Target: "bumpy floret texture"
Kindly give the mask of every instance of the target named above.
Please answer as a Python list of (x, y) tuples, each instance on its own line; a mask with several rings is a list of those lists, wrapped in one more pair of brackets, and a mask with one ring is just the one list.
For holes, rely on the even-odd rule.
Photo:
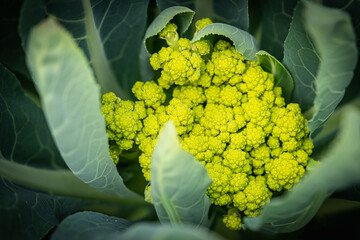
[[(159, 35), (169, 44), (150, 57), (151, 65), (160, 77), (147, 83), (137, 82), (132, 90), (138, 101), (132, 102), (119, 99), (112, 93), (104, 94), (102, 100), (102, 110), (105, 118), (110, 144), (110, 152), (115, 163), (123, 151), (128, 151), (136, 144), (141, 152), (139, 162), (146, 180), (150, 180), (151, 157), (161, 128), (170, 119), (174, 122), (183, 147), (206, 167), (213, 183), (207, 190), (207, 194), (213, 204), (226, 207), (228, 212), (223, 219), (224, 224), (231, 229), (237, 230), (241, 228), (241, 219), (245, 216), (253, 217), (259, 214), (262, 208), (274, 194), (291, 188), (305, 173), (309, 156), (312, 152), (313, 145), (310, 139), (306, 121), (298, 104), (290, 103), (286, 105), (280, 87), (275, 85), (274, 76), (262, 69), (258, 62), (246, 60), (229, 41), (219, 40), (212, 46), (205, 39), (192, 43), (187, 39), (179, 37), (173, 24), (168, 24)], [(199, 28), (212, 22), (205, 20), (197, 24)]]

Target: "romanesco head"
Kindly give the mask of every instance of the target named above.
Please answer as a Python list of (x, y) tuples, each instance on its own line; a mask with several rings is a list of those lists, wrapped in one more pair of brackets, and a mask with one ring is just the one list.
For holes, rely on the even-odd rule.
[[(110, 154), (116, 163), (123, 151), (130, 150), (135, 142), (141, 152), (139, 162), (146, 180), (150, 181), (151, 158), (160, 130), (170, 119), (174, 122), (183, 148), (195, 156), (197, 160), (204, 164), (214, 183), (206, 190), (212, 204), (225, 207), (229, 210), (222, 220), (229, 229), (240, 230), (243, 216), (253, 217), (259, 214), (262, 208), (270, 199), (273, 194), (290, 188), (304, 175), (313, 146), (307, 126), (307, 122), (298, 104), (291, 103), (286, 105), (281, 88), (274, 85), (274, 75), (263, 70), (258, 62), (246, 60), (235, 48), (230, 41), (220, 40), (212, 46), (209, 41), (202, 39), (194, 43), (185, 38), (179, 38), (176, 25), (168, 24), (158, 36), (167, 41), (168, 45), (152, 55), (149, 63), (159, 74), (158, 78), (146, 83), (136, 82), (132, 90), (138, 101), (133, 102), (120, 100), (112, 93), (104, 94), (102, 98), (102, 110), (105, 120), (110, 146)], [(208, 24), (209, 20), (203, 20), (197, 23), (199, 29)]]

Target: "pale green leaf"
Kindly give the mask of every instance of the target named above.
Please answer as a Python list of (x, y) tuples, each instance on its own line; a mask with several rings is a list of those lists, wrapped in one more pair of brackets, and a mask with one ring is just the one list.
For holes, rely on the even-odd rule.
[(191, 225), (179, 226), (172, 226), (168, 224), (153, 223), (147, 222), (136, 223), (132, 225), (128, 220), (102, 214), (101, 213), (85, 211), (71, 215), (63, 220), (52, 236), (52, 240), (69, 239), (80, 240), (84, 239), (93, 240), (99, 240), (103, 239), (112, 240), (122, 239), (131, 240), (156, 240), (163, 239), (182, 240), (186, 239), (197, 240), (224, 240), (219, 235), (202, 228), (195, 228)]
[(122, 199), (99, 191), (85, 183), (78, 178), (69, 170), (55, 170), (41, 169), (29, 166), (27, 166), (14, 162), (0, 158), (0, 176), (4, 177), (8, 180), (16, 184), (20, 184), (24, 186), (29, 187), (49, 193), (57, 195), (73, 197), (92, 200), (100, 200), (120, 202), (124, 202), (124, 200)]
[(168, 224), (164, 224), (152, 223), (142, 222), (144, 223), (137, 223), (133, 225), (128, 229), (119, 234), (115, 234), (107, 239), (112, 240), (120, 239), (135, 240), (141, 240), (145, 239), (150, 240), (168, 239), (175, 240), (182, 240), (186, 239), (197, 240), (224, 240), (222, 237), (215, 233), (203, 228), (195, 228), (191, 225), (177, 226), (172, 226)]
[(190, 9), (186, 7), (179, 6), (175, 6), (166, 9), (160, 13), (148, 27), (145, 33), (144, 42), (144, 46), (148, 53), (153, 53), (153, 49), (150, 49), (149, 43), (152, 38), (156, 37), (159, 32), (171, 21), (175, 23), (178, 27), (178, 33), (181, 34), (185, 32), (191, 24), (193, 16), (196, 13)]
[(110, 236), (114, 234), (119, 234), (130, 226), (130, 221), (121, 218), (110, 216), (105, 215), (101, 213), (95, 212), (85, 211), (83, 212), (76, 213), (65, 218), (60, 224), (52, 236), (51, 240), (57, 240), (70, 239), (74, 240), (93, 239), (109, 239)]
[(105, 122), (100, 109), (100, 90), (84, 55), (69, 33), (65, 30), (52, 19), (48, 19), (33, 29), (30, 36), (27, 54), (27, 63), (33, 75), (41, 100), (44, 111), (50, 130), (63, 158), (73, 173), (83, 181), (102, 192), (126, 198), (135, 198), (140, 197), (127, 189), (114, 164), (109, 155), (107, 135), (105, 129)]
[(316, 90), (316, 96), (314, 101), (315, 113), (313, 117), (309, 120), (308, 125), (310, 131), (310, 135), (313, 139), (321, 130), (342, 99), (345, 93), (345, 89), (350, 83), (353, 77), (356, 64), (358, 60), (358, 51), (356, 45), (356, 37), (351, 22), (350, 16), (345, 12), (335, 9), (325, 7), (309, 2), (305, 2), (304, 15), (305, 25), (321, 56), (321, 60), (315, 82)]
[(294, 11), (294, 15), (290, 27), (289, 32), (284, 43), (284, 55), (283, 64), (291, 74), (294, 80), (294, 89), (291, 103), (292, 102), (299, 103), (300, 107), (304, 111), (312, 107), (316, 94), (315, 80), (320, 60), (320, 57), (303, 25), (303, 16), (302, 18), (303, 5), (300, 1)]
[(338, 137), (334, 141), (329, 151), (320, 160), (321, 163), (311, 169), (300, 182), (291, 191), (280, 197), (272, 199), (270, 203), (264, 207), (262, 213), (258, 217), (245, 219), (246, 227), (252, 230), (273, 233), (296, 231), (308, 223), (316, 213), (323, 202), (332, 192), (360, 183), (360, 149), (357, 143), (360, 143), (360, 111), (355, 108), (349, 108), (344, 114), (341, 131)]
[(268, 53), (262, 50), (256, 54), (256, 55), (261, 66), (264, 70), (273, 74), (274, 74), (275, 80), (275, 86), (280, 86), (282, 89), (282, 95), (287, 103), (289, 103), (291, 98), (292, 92), (294, 87), (294, 83), (292, 78), (290, 74), (284, 66), (274, 57)]
[(191, 223), (195, 225), (205, 224), (208, 219), (208, 213), (210, 205), (210, 200), (206, 193), (207, 188), (211, 185), (212, 181), (207, 172), (206, 168), (189, 153), (182, 149), (177, 134), (174, 123), (170, 122), (165, 125), (160, 134), (159, 139), (152, 156), (151, 167), (151, 195), (159, 220), (163, 223), (170, 221), (173, 225), (177, 225), (185, 223)]
[(244, 55), (245, 59), (257, 61), (256, 54), (258, 51), (258, 49), (256, 41), (252, 35), (245, 31), (230, 25), (225, 24), (221, 23), (214, 23), (207, 26), (202, 29), (196, 34), (192, 40), (194, 42), (212, 35), (218, 35), (229, 38), (233, 42), (235, 47), (237, 51)]

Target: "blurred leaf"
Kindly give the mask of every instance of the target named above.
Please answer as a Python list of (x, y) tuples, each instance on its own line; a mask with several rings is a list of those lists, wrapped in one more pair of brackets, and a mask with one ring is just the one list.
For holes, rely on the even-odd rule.
[(118, 234), (129, 227), (130, 223), (128, 220), (111, 216), (109, 216), (96, 212), (85, 211), (83, 212), (76, 213), (65, 218), (60, 224), (50, 239), (54, 240), (73, 239), (71, 240), (94, 239), (107, 239), (113, 235)]
[(284, 52), (284, 42), (288, 34), (293, 14), (294, 9), (298, 1), (299, 0), (261, 0), (261, 5), (262, 21), (262, 31), (260, 45), (262, 49), (270, 53), (277, 59), (282, 60)]
[(63, 158), (73, 173), (83, 181), (100, 191), (125, 198), (138, 198), (139, 196), (127, 189), (114, 164), (109, 155), (108, 138), (105, 129), (105, 122), (100, 109), (100, 93), (99, 88), (95, 82), (92, 72), (83, 53), (66, 30), (65, 30), (52, 19), (48, 19), (33, 29), (30, 35), (27, 56), (27, 62), (32, 73), (40, 96), (46, 118), (51, 132)]
[(133, 85), (140, 77), (138, 73), (138, 57), (142, 38), (146, 22), (146, 12), (148, 4), (148, 0), (139, 0), (133, 1), (129, 0), (115, 1), (111, 0), (99, 1), (82, 0), (52, 1), (39, 1), (26, 0), (21, 15), (19, 31), (25, 47), (28, 43), (29, 33), (31, 28), (49, 15), (54, 17), (71, 32), (78, 44), (83, 50), (87, 56), (93, 68), (98, 81), (102, 88), (102, 92), (114, 92), (123, 99), (127, 99), (131, 98), (130, 91)]
[(360, 205), (360, 184), (352, 186), (351, 186), (345, 189), (338, 191), (337, 191), (330, 197), (336, 198), (353, 201), (357, 201)]
[(320, 61), (320, 57), (308, 34), (305, 30), (302, 16), (303, 8), (303, 3), (299, 2), (295, 10), (292, 22), (287, 36), (284, 43), (284, 55), (283, 64), (291, 74), (294, 80), (294, 89), (291, 103), (292, 102), (300, 103), (299, 104), (303, 112), (312, 107), (316, 94), (315, 81), (319, 63)]
[(48, 127), (42, 110), (30, 99), (24, 93), (15, 75), (14, 75), (0, 64), (0, 127), (1, 131), (0, 140), (0, 153), (7, 159), (26, 165), (50, 168), (65, 168), (67, 167), (60, 154), (55, 144)]
[(195, 228), (191, 225), (176, 226), (172, 226), (168, 224), (146, 223), (136, 223), (126, 230), (119, 234), (115, 234), (107, 239), (110, 240), (120, 239), (133, 240), (141, 240), (145, 239), (150, 240), (169, 239), (174, 240), (182, 240), (186, 239), (197, 240), (223, 240), (223, 238), (213, 232), (211, 232), (207, 229), (199, 228), (201, 227)]
[(290, 74), (287, 70), (278, 60), (268, 53), (262, 50), (255, 54), (256, 55), (261, 66), (264, 70), (273, 74), (274, 74), (275, 80), (275, 86), (280, 86), (282, 89), (282, 95), (287, 103), (289, 103), (291, 98), (291, 96), (294, 86), (294, 82)]
[(0, 235), (2, 239), (35, 239), (33, 240), (41, 239), (66, 216), (86, 205), (86, 201), (72, 198), (55, 196), (50, 195), (25, 188), (14, 184), (0, 177), (0, 216)]
[(173, 225), (180, 225), (183, 223), (191, 223), (197, 226), (201, 225), (207, 222), (208, 218), (208, 213), (210, 205), (210, 200), (206, 193), (207, 188), (211, 185), (212, 181), (207, 172), (206, 168), (189, 153), (182, 149), (177, 134), (176, 129), (173, 123), (169, 122), (163, 128), (152, 156), (151, 167), (151, 189), (150, 191), (154, 206), (160, 221), (163, 223), (170, 221)]
[(160, 9), (163, 10), (169, 7), (176, 6), (182, 6), (187, 7), (195, 11), (197, 19), (204, 18), (210, 18), (214, 22), (225, 23), (247, 31), (249, 25), (248, 4), (248, 0), (234, 0), (230, 1), (216, 0), (191, 0), (187, 1), (179, 0), (157, 0), (157, 3)]
[(247, 32), (232, 26), (226, 24), (218, 23), (214, 23), (207, 26), (202, 29), (196, 34), (192, 40), (194, 42), (207, 37), (211, 35), (218, 35), (223, 36), (229, 38), (233, 42), (235, 47), (237, 51), (244, 55), (247, 60), (257, 60), (256, 55), (258, 48), (255, 40), (252, 35)]
[(345, 111), (341, 125), (341, 131), (338, 138), (334, 142), (328, 153), (322, 158), (319, 165), (307, 173), (301, 181), (291, 190), (282, 196), (271, 200), (271, 202), (264, 207), (262, 214), (254, 218), (245, 218), (245, 226), (252, 230), (270, 233), (289, 232), (298, 230), (309, 222), (315, 214), (325, 199), (334, 191), (343, 189), (360, 182), (360, 149), (357, 143), (360, 143), (360, 111), (355, 108), (350, 108)]
[(351, 81), (353, 76), (355, 67), (358, 60), (358, 53), (356, 45), (356, 39), (354, 31), (351, 24), (350, 16), (345, 12), (335, 9), (328, 8), (309, 2), (305, 2), (304, 15), (305, 25), (319, 52), (322, 60), (321, 60), (315, 82), (316, 90), (316, 96), (314, 101), (315, 113), (312, 118), (308, 122), (308, 127), (310, 131), (310, 137), (313, 138), (320, 132), (328, 119), (342, 99), (345, 93), (345, 89)]
[(323, 0), (322, 3), (324, 5), (330, 7), (338, 8), (349, 13), (351, 16), (352, 25), (353, 25), (356, 35), (357, 42), (357, 46), (360, 47), (360, 13), (359, 15), (360, 9), (360, 1), (356, 0), (344, 0), (340, 1), (334, 0)]

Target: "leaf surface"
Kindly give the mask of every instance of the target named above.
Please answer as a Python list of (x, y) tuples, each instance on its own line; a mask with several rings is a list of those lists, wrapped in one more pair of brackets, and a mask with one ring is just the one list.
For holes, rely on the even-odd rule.
[(256, 54), (256, 55), (260, 64), (260, 65), (264, 70), (273, 74), (274, 74), (275, 80), (275, 86), (280, 86), (282, 89), (282, 95), (287, 103), (289, 103), (291, 98), (292, 93), (294, 86), (294, 82), (290, 74), (284, 66), (274, 57), (268, 53), (262, 50)]
[(30, 36), (27, 57), (28, 66), (32, 72), (50, 130), (63, 158), (73, 173), (83, 181), (100, 191), (125, 198), (135, 198), (140, 197), (127, 189), (114, 164), (110, 157), (108, 147), (108, 139), (105, 129), (105, 122), (101, 112), (99, 87), (95, 82), (92, 72), (83, 53), (66, 30), (65, 30), (52, 19), (48, 19), (35, 27)]
[(186, 31), (190, 25), (194, 14), (196, 14), (192, 10), (186, 7), (179, 6), (175, 6), (166, 9), (159, 14), (149, 26), (145, 32), (144, 43), (145, 48), (148, 53), (153, 53), (154, 51), (149, 48), (149, 41), (151, 41), (151, 38), (156, 37), (159, 32), (171, 21), (175, 23), (178, 27), (178, 31), (179, 35), (180, 35)]
[(126, 229), (130, 226), (130, 222), (128, 220), (116, 217), (110, 216), (101, 213), (95, 212), (86, 211), (82, 212), (79, 212), (69, 216), (62, 221), (52, 236), (51, 240), (74, 239), (72, 240), (93, 239), (108, 239), (108, 237), (114, 234), (118, 234), (122, 231)]
[(134, 240), (140, 240), (144, 239), (153, 240), (164, 239), (181, 240), (185, 239), (198, 240), (223, 240), (223, 238), (215, 233), (203, 228), (195, 228), (191, 225), (177, 226), (172, 226), (168, 224), (146, 223), (137, 223), (133, 225), (128, 229), (117, 235), (113, 235), (109, 240), (121, 239)]
[(198, 32), (191, 41), (194, 42), (199, 40), (205, 37), (213, 35), (218, 35), (223, 36), (229, 38), (233, 42), (235, 47), (237, 51), (244, 55), (247, 60), (252, 60), (257, 61), (256, 54), (258, 51), (258, 49), (256, 41), (252, 35), (245, 31), (230, 25), (225, 24), (221, 23), (214, 23), (205, 27)]
[(96, 1), (84, 0), (80, 1), (76, 0), (60, 1), (35, 1), (30, 0), (25, 1), (21, 15), (19, 30), (24, 46), (27, 47), (30, 29), (46, 17), (50, 15), (58, 20), (61, 25), (65, 26), (68, 31), (70, 31), (74, 38), (85, 53), (94, 70), (97, 80), (101, 86), (103, 93), (111, 91), (115, 92), (118, 96), (124, 99), (131, 99), (130, 91), (133, 85), (140, 77), (138, 73), (138, 59), (140, 46), (146, 22), (146, 12), (148, 4), (148, 0), (140, 0), (132, 1), (128, 0), (116, 1), (112, 0)]
[(294, 79), (294, 89), (291, 103), (292, 102), (300, 103), (299, 104), (303, 112), (312, 107), (316, 94), (315, 80), (320, 60), (320, 56), (304, 26), (302, 14), (303, 8), (303, 3), (299, 1), (294, 11), (294, 15), (290, 27), (289, 32), (284, 43), (284, 56), (283, 63)]
[(16, 185), (0, 177), (0, 216), (0, 236), (4, 239), (27, 239), (32, 240), (43, 239), (48, 232), (55, 226), (66, 216), (86, 205), (88, 203), (83, 200), (73, 198), (56, 196), (36, 191)]
[(354, 30), (352, 27), (350, 16), (345, 12), (335, 9), (328, 8), (315, 4), (309, 2), (305, 2), (304, 17), (305, 21), (305, 25), (319, 52), (322, 60), (319, 65), (319, 67), (315, 82), (316, 90), (316, 96), (314, 100), (315, 113), (308, 123), (311, 138), (314, 138), (322, 129), (333, 112), (344, 96), (346, 87), (349, 85), (354, 75), (354, 71), (358, 58), (358, 51), (356, 45), (356, 38)]
[(183, 150), (178, 139), (175, 126), (172, 122), (168, 122), (163, 128), (160, 134), (159, 139), (152, 156), (151, 167), (151, 188), (150, 193), (153, 200), (155, 209), (159, 219), (163, 223), (169, 222), (175, 225), (180, 225), (184, 223), (191, 223), (196, 226), (204, 224), (208, 219), (208, 213), (210, 205), (210, 200), (206, 193), (207, 188), (211, 185), (212, 181), (207, 172), (206, 168), (189, 153)]
[(161, 10), (174, 6), (184, 6), (189, 8), (195, 11), (198, 19), (201, 18), (210, 18), (214, 22), (226, 23), (244, 30), (247, 30), (249, 26), (248, 5), (248, 0), (235, 0), (231, 1), (215, 0), (210, 1), (206, 0), (195, 1), (171, 0), (157, 0), (158, 5)]
[(0, 140), (0, 152), (6, 159), (26, 165), (35, 166), (46, 168), (67, 168), (55, 144), (48, 127), (42, 110), (28, 97), (24, 93), (15, 75), (0, 64), (0, 127), (1, 131)]
[(298, 1), (296, 0), (261, 0), (261, 16), (262, 30), (260, 43), (261, 49), (266, 51), (270, 53), (277, 59), (282, 60), (284, 52), (284, 42), (288, 34), (293, 14), (294, 9)]

